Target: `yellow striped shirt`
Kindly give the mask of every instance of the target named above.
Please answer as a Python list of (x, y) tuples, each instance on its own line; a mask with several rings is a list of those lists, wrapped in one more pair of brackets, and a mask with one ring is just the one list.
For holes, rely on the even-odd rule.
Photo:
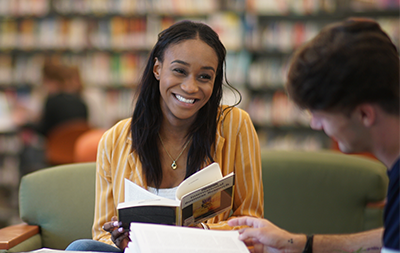
[[(240, 216), (247, 215), (257, 217), (263, 217), (263, 189), (261, 173), (261, 164), (259, 140), (249, 115), (243, 110), (236, 108), (226, 111), (225, 116), (220, 119), (217, 126), (216, 141), (212, 151), (214, 161), (220, 164), (223, 176), (235, 171), (235, 184), (234, 201), (232, 210), (232, 216)], [(130, 129), (131, 119), (126, 119), (121, 121), (107, 131), (103, 136), (99, 144), (97, 159), (95, 213), (94, 222), (92, 231), (94, 240), (98, 240), (113, 245), (109, 234), (102, 229), (103, 224), (111, 220), (112, 216), (117, 216), (117, 204), (124, 201), (124, 178), (127, 178), (143, 188), (147, 188), (139, 159), (136, 153), (131, 151), (131, 142)], [(227, 211), (207, 221), (207, 225), (212, 229), (221, 229), (225, 230), (236, 229), (227, 225), (227, 220), (231, 211)]]

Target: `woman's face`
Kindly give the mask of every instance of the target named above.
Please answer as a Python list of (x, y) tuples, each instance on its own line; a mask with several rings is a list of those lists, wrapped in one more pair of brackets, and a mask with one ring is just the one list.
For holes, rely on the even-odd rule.
[(165, 118), (173, 124), (186, 123), (193, 123), (199, 110), (207, 103), (212, 94), (216, 73), (218, 66), (218, 58), (214, 49), (201, 40), (197, 39), (191, 39), (170, 46), (165, 50), (163, 63), (156, 58), (153, 70), (155, 77), (159, 80), (160, 98), (160, 104)]

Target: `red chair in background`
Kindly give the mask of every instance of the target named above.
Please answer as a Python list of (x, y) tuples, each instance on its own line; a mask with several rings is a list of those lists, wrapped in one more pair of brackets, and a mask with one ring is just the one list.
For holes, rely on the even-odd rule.
[(104, 129), (92, 129), (88, 131), (79, 136), (74, 145), (73, 161), (78, 163), (87, 162), (92, 162), (96, 161), (96, 159), (98, 144), (101, 138), (106, 130)]
[(62, 124), (58, 126), (50, 132), (47, 138), (46, 143), (46, 156), (47, 162), (51, 165), (56, 165), (72, 163), (74, 162), (74, 154), (75, 142), (80, 135), (92, 129), (86, 121), (77, 120), (79, 121), (70, 121)]

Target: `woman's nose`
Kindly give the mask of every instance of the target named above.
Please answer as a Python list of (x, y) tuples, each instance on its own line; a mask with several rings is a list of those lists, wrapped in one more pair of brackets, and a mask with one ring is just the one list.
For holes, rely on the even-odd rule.
[(182, 81), (181, 88), (182, 90), (188, 93), (196, 93), (198, 90), (198, 86), (195, 78), (187, 78), (183, 83)]

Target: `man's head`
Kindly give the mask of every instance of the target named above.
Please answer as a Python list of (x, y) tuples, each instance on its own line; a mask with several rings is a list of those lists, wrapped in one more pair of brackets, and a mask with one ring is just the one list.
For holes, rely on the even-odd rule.
[(349, 113), (358, 105), (364, 103), (372, 103), (377, 104), (387, 113), (399, 115), (399, 56), (396, 48), (388, 36), (375, 21), (366, 19), (350, 19), (343, 22), (333, 24), (324, 28), (316, 37), (306, 44), (295, 53), (291, 62), (288, 75), (287, 90), (291, 99), (302, 108), (313, 110), (332, 111)]
[[(352, 19), (325, 27), (317, 36), (297, 51), (293, 57), (290, 65), (286, 87), (289, 95), (294, 102), (302, 108), (310, 110), (312, 114), (311, 125), (313, 129), (322, 129), (330, 136), (338, 141), (340, 150), (347, 153), (356, 152), (370, 152), (376, 144), (372, 135), (377, 136), (377, 131), (371, 131), (372, 127), (381, 119), (380, 115), (387, 115), (398, 120), (399, 114), (399, 56), (396, 48), (387, 35), (375, 21), (364, 19)], [(383, 134), (381, 130), (379, 139)]]

